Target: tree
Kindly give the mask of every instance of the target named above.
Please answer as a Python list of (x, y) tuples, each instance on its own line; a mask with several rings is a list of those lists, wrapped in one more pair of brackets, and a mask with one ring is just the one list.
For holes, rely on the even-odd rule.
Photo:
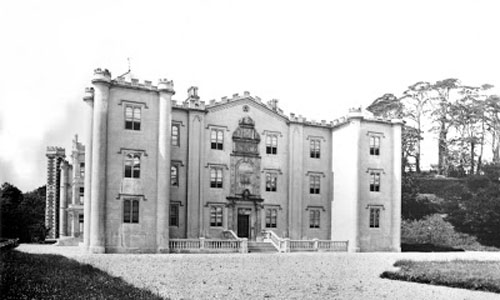
[(7, 238), (15, 238), (19, 237), (21, 216), (18, 208), (19, 204), (23, 201), (23, 196), (21, 191), (16, 187), (11, 184), (7, 182), (1, 185), (0, 192), (0, 237)]
[(24, 194), (24, 200), (19, 206), (23, 220), (22, 226), (23, 225), (20, 239), (23, 241), (35, 242), (44, 240), (47, 233), (47, 230), (45, 226), (45, 208), (46, 190), (46, 186), (42, 186), (33, 191)]
[(376, 117), (380, 117), (386, 119), (399, 119), (403, 117), (403, 107), (399, 98), (392, 94), (388, 93), (380, 97), (375, 100), (371, 105), (367, 107), (367, 110), (373, 113)]

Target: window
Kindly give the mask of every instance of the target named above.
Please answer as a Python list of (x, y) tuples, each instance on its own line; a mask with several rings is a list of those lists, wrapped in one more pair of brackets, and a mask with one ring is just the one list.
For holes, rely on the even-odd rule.
[(179, 124), (172, 124), (171, 131), (171, 145), (175, 146), (179, 146), (180, 144), (179, 135), (180, 131), (180, 127)]
[(141, 124), (141, 107), (129, 105), (125, 105), (125, 129), (134, 130), (140, 130)]
[(79, 230), (80, 235), (82, 235), (84, 231), (84, 216), (83, 214), (79, 214), (78, 216)]
[(221, 227), (222, 225), (223, 212), (223, 208), (219, 206), (212, 206), (210, 209), (210, 226)]
[(374, 207), (370, 208), (370, 212), (369, 227), (372, 228), (379, 228), (380, 226), (380, 208), (372, 208)]
[(84, 162), (80, 162), (80, 170), (79, 168), (80, 173), (80, 177), (84, 177), (85, 173), (85, 164)]
[(313, 158), (320, 158), (320, 145), (321, 141), (317, 139), (312, 139), (310, 142), (310, 157)]
[(277, 174), (273, 173), (266, 173), (266, 191), (271, 192), (276, 192), (277, 190)]
[(380, 137), (378, 136), (370, 136), (370, 155), (380, 155)]
[(380, 173), (378, 172), (371, 172), (370, 175), (370, 191), (379, 192), (380, 190)]
[(276, 228), (277, 226), (277, 209), (266, 209), (266, 228)]
[(224, 133), (222, 129), (212, 129), (211, 132), (211, 149), (222, 150), (223, 150), (223, 145), (224, 137), (223, 135)]
[(123, 209), (123, 222), (126, 223), (139, 223), (139, 200), (135, 199), (126, 199), (124, 200)]
[(171, 166), (171, 176), (170, 178), (171, 182), (171, 186), (179, 186), (178, 173), (178, 166)]
[(277, 154), (277, 136), (275, 135), (267, 135), (266, 138), (266, 154)]
[(172, 226), (179, 226), (179, 204), (170, 204), (170, 216), (169, 225)]
[(223, 186), (223, 181), (222, 174), (223, 170), (220, 168), (211, 168), (210, 171), (210, 187), (213, 188), (222, 188)]
[(310, 228), (320, 228), (320, 211), (318, 210), (310, 210)]
[(310, 175), (310, 194), (320, 194), (320, 175)]
[(80, 204), (83, 204), (84, 202), (84, 187), (80, 187), (79, 190), (79, 198)]
[(140, 176), (140, 155), (138, 154), (127, 154), (126, 158), (125, 159), (125, 175), (124, 173), (125, 178), (139, 178)]

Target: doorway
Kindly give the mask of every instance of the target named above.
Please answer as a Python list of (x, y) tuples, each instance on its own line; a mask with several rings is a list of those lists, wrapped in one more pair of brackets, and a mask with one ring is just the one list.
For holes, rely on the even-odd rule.
[(238, 237), (243, 238), (249, 238), (250, 236), (250, 219), (251, 209), (244, 209), (240, 208), (239, 210), (238, 208), (237, 229), (237, 233)]

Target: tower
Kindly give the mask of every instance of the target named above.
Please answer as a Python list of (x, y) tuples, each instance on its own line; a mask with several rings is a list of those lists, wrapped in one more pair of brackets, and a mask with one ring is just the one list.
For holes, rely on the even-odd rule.
[(48, 160), (47, 163), (47, 179), (46, 198), (45, 221), (45, 225), (48, 230), (47, 239), (54, 239), (59, 237), (58, 230), (59, 232), (59, 217), (60, 195), (60, 182), (61, 164), (65, 158), (65, 149), (58, 147), (47, 147), (46, 155)]

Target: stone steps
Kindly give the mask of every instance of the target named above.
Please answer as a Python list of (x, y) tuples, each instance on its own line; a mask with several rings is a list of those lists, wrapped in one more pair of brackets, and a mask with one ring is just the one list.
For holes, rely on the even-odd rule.
[(259, 242), (249, 241), (248, 244), (248, 252), (251, 253), (276, 253), (278, 252), (276, 248), (275, 248), (273, 244), (266, 242)]

